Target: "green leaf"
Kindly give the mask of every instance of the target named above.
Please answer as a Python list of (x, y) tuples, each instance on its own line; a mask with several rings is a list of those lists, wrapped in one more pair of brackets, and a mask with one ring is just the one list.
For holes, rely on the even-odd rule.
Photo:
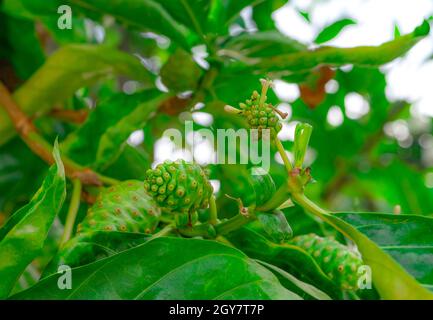
[(270, 271), (247, 257), (239, 251), (216, 242), (196, 239), (166, 238), (157, 238), (131, 249), (83, 267), (72, 269), (73, 285), (72, 290), (59, 290), (57, 285), (58, 275), (54, 275), (47, 278), (28, 290), (11, 298), (13, 299), (136, 299), (140, 300), (149, 299), (300, 299), (300, 297), (284, 288)]
[(233, 72), (250, 72), (250, 69), (260, 69), (269, 72), (278, 70), (293, 71), (298, 71), (309, 70), (321, 64), (328, 64), (332, 66), (342, 66), (348, 64), (353, 64), (359, 66), (379, 66), (387, 63), (403, 55), (407, 52), (417, 43), (427, 35), (429, 34), (429, 24), (425, 22), (411, 33), (390, 41), (378, 46), (364, 46), (349, 48), (323, 47), (313, 50), (304, 51), (265, 58), (251, 64), (249, 69), (244, 63), (234, 63), (230, 69)]
[[(152, 31), (158, 34), (162, 34), (175, 41), (187, 49), (197, 42), (197, 35), (180, 22), (185, 22), (186, 16), (181, 12), (175, 12), (179, 5), (179, 1), (166, 1), (160, 2), (152, 0), (135, 0), (113, 1), (109, 2), (102, 0), (70, 0), (62, 2), (71, 5), (72, 11), (76, 10), (81, 11), (87, 14), (92, 13), (96, 13), (101, 15), (106, 14), (110, 14), (120, 22), (126, 23), (134, 27), (140, 28), (144, 31)], [(178, 21), (176, 18), (180, 18), (184, 21)], [(175, 18), (172, 14), (177, 13)]]
[[(377, 219), (372, 219), (362, 227), (359, 225), (352, 226), (349, 222), (354, 220), (354, 216), (342, 214), (336, 215), (332, 215), (326, 214), (325, 217), (339, 230), (345, 234), (356, 243), (357, 247), (362, 256), (364, 262), (371, 268), (372, 272), (373, 284), (383, 299), (433, 299), (433, 294), (423, 287), (410, 275), (390, 255), (380, 248), (380, 244), (377, 244), (364, 233), (364, 229), (368, 229), (370, 224), (373, 229), (380, 234), (379, 236), (388, 234), (389, 228), (380, 220), (381, 215), (377, 216), (373, 214), (372, 217)], [(390, 226), (396, 228), (394, 232), (398, 231), (403, 238), (393, 245), (399, 246), (399, 242), (404, 240), (404, 236), (408, 236), (413, 229), (405, 223)], [(344, 219), (347, 217), (353, 217), (347, 223)], [(408, 216), (404, 216), (401, 221), (408, 219)], [(427, 260), (427, 266), (432, 266)], [(411, 254), (418, 255), (412, 251)]]
[(284, 241), (288, 240), (293, 236), (293, 232), (284, 215), (281, 211), (276, 210), (273, 212), (264, 213), (256, 212), (257, 218), (261, 226), (266, 233), (277, 243), (281, 243)]
[(17, 137), (0, 147), (0, 211), (10, 214), (20, 207), (27, 203), (31, 196), (40, 186), (46, 174), (47, 170), (46, 163), (42, 161), (39, 157), (32, 153), (26, 144), (18, 137)]
[(251, 0), (229, 0), (225, 1), (217, 0), (211, 0), (211, 3), (207, 19), (208, 23), (207, 29), (211, 32), (222, 34), (226, 33), (228, 31), (228, 27), (239, 14), (241, 10), (249, 5), (253, 5), (255, 1)]
[(277, 275), (283, 278), (287, 281), (291, 283), (289, 289), (292, 287), (296, 287), (302, 291), (298, 294), (306, 294), (311, 297), (318, 300), (331, 300), (331, 298), (325, 293), (311, 285), (301, 281), (282, 269), (278, 267), (260, 260), (255, 260), (272, 271)]
[[(128, 54), (107, 47), (88, 45), (69, 45), (61, 48), (51, 55), (40, 69), (14, 93), (13, 97), (20, 107), (29, 115), (45, 113), (56, 105), (71, 97), (77, 89), (93, 84), (99, 80), (116, 74), (129, 76), (134, 79), (140, 80), (147, 84), (153, 84), (153, 75), (142, 65), (138, 59)], [(15, 134), (10, 119), (4, 110), (0, 108), (0, 144), (6, 141)]]
[(286, 36), (275, 30), (270, 30), (270, 31), (242, 34), (231, 39), (224, 47), (225, 50), (231, 50), (236, 53), (247, 57), (271, 57), (277, 55), (293, 53), (306, 50), (306, 46), (295, 40)]
[(151, 167), (152, 162), (149, 154), (139, 146), (140, 147), (133, 147), (126, 144), (121, 152), (118, 156), (116, 160), (112, 163), (106, 169), (102, 171), (105, 175), (112, 177), (116, 179), (121, 180), (135, 179), (144, 180), (146, 174), (146, 170)]
[(96, 161), (94, 166), (99, 169), (104, 169), (115, 161), (122, 151), (126, 143), (127, 139), (133, 131), (143, 128), (149, 119), (151, 114), (157, 110), (161, 101), (167, 96), (161, 95), (153, 99), (140, 103), (132, 112), (123, 118), (115, 125), (107, 129), (107, 131), (101, 136), (96, 156)]
[(414, 215), (403, 215), (372, 213), (340, 213), (336, 215), (359, 230), (370, 239), (374, 241), (382, 250), (386, 252), (392, 257), (423, 285), (433, 290), (433, 270), (431, 267), (433, 263), (433, 218)]
[(261, 260), (276, 266), (284, 270), (302, 281), (313, 285), (334, 298), (340, 298), (340, 290), (336, 287), (328, 276), (323, 272), (315, 261), (307, 252), (300, 248), (286, 243), (278, 244), (272, 242), (265, 238), (262, 234), (248, 226), (239, 229), (226, 235), (227, 239), (238, 248), (252, 258)]
[(113, 255), (141, 244), (149, 240), (150, 236), (145, 234), (113, 231), (112, 232), (96, 231), (77, 235), (66, 243), (57, 253), (44, 270), (41, 278), (57, 273), (58, 267), (62, 265), (67, 265), (72, 268), (85, 265)]
[(143, 127), (147, 121), (151, 113), (158, 108), (160, 99), (164, 97), (159, 90), (147, 90), (130, 95), (120, 93), (114, 95), (102, 102), (94, 110), (83, 125), (79, 129), (68, 136), (62, 145), (62, 149), (71, 157), (82, 165), (92, 166), (99, 169), (104, 169), (113, 163), (123, 151), (127, 139), (132, 132)]
[(269, 0), (259, 3), (253, 7), (253, 13), (252, 17), (258, 29), (262, 31), (265, 30), (270, 30), (275, 29), (275, 22), (271, 17), (272, 13), (282, 6), (288, 2), (284, 0)]
[[(182, 92), (190, 90), (194, 90), (197, 88), (202, 72), (200, 68), (192, 58), (191, 54), (182, 49), (178, 48), (169, 58), (163, 66), (160, 71), (161, 80), (167, 88), (173, 91), (178, 92)], [(180, 78), (183, 81), (179, 81)]]
[(65, 199), (65, 175), (63, 165), (61, 161), (57, 143), (56, 142), (53, 153), (56, 163), (51, 168), (41, 187), (28, 204), (16, 212), (6, 223), (0, 230), (0, 277), (2, 280), (0, 284), (0, 298), (6, 298), (19, 277), (29, 264), (41, 251), (50, 228)]
[[(0, 37), (2, 41), (2, 45), (0, 48), (0, 58), (2, 58), (10, 61), (16, 74), (21, 80), (25, 80), (29, 77), (44, 63), (45, 55), (43, 51), (39, 40), (36, 35), (35, 26), (35, 22), (24, 19), (7, 15), (0, 12), (0, 27), (3, 31)], [(6, 52), (2, 52), (5, 45)]]
[(338, 36), (338, 35), (342, 30), (348, 26), (357, 24), (355, 20), (345, 18), (337, 21), (327, 26), (319, 33), (314, 41), (315, 43), (320, 44), (327, 42)]

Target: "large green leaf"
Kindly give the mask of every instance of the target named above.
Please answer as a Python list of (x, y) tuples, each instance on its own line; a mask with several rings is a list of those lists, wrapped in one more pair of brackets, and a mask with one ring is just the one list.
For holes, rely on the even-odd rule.
[(149, 240), (150, 236), (145, 234), (124, 232), (116, 232), (96, 231), (77, 235), (66, 243), (56, 254), (44, 270), (42, 277), (44, 278), (49, 275), (57, 273), (58, 267), (62, 265), (67, 265), (72, 268), (85, 265), (136, 246)]
[(10, 16), (0, 12), (0, 28), (2, 29), (2, 33), (0, 36), (1, 43), (0, 48), (0, 58), (9, 60), (13, 66), (15, 72), (21, 80), (25, 80), (43, 64), (45, 57), (35, 31), (35, 23), (21, 18)]
[[(183, 24), (181, 22), (189, 21), (191, 16), (195, 17), (192, 9), (192, 15), (182, 15), (190, 12), (182, 5), (186, 3), (190, 3), (190, 1), (176, 1), (134, 0), (112, 1), (108, 2), (103, 0), (69, 0), (63, 2), (71, 5), (72, 10), (82, 11), (86, 13), (94, 13), (102, 15), (109, 14), (116, 18), (118, 21), (126, 23), (132, 26), (164, 35), (180, 44), (186, 48), (192, 46), (197, 40), (197, 35)], [(192, 7), (200, 8), (199, 4)], [(177, 18), (183, 21), (179, 21), (175, 18)], [(191, 5), (188, 9), (191, 10)]]
[(168, 238), (158, 238), (131, 249), (83, 267), (72, 269), (72, 282), (73, 286), (71, 290), (59, 290), (57, 285), (58, 275), (54, 275), (47, 278), (28, 290), (11, 298), (16, 299), (300, 299), (300, 297), (284, 288), (272, 273), (237, 250), (213, 241), (194, 239)]
[(20, 207), (26, 204), (31, 196), (40, 186), (43, 180), (47, 170), (47, 166), (41, 159), (31, 152), (25, 143), (18, 137), (17, 137), (0, 147), (0, 211), (10, 214)]
[(276, 266), (282, 269), (296, 277), (300, 280), (313, 285), (334, 298), (339, 298), (340, 290), (335, 286), (331, 280), (320, 268), (311, 256), (307, 252), (296, 246), (284, 243), (280, 244), (273, 243), (267, 239), (260, 233), (247, 226), (226, 235), (227, 239), (250, 257), (261, 260)]
[(2, 279), (0, 283), (0, 298), (6, 298), (13, 286), (27, 266), (41, 251), (50, 228), (53, 222), (55, 217), (62, 206), (65, 196), (65, 177), (64, 168), (60, 158), (57, 143), (53, 152), (56, 164), (51, 167), (41, 187), (28, 204), (16, 212), (6, 223), (0, 231), (0, 278)]
[(260, 263), (265, 266), (276, 274), (279, 278), (282, 283), (287, 288), (296, 292), (302, 296), (310, 297), (319, 300), (331, 300), (331, 298), (326, 294), (313, 286), (299, 280), (287, 272), (280, 268), (271, 264), (267, 263), (263, 261), (257, 260)]
[[(107, 47), (88, 45), (69, 45), (61, 48), (53, 54), (37, 72), (14, 93), (14, 98), (23, 111), (30, 115), (37, 113), (42, 114), (52, 108), (57, 104), (62, 103), (65, 99), (70, 98), (77, 89), (90, 85), (101, 79), (115, 74), (126, 75), (132, 78), (140, 80), (148, 84), (153, 83), (153, 77), (150, 73), (140, 62), (137, 58), (125, 53)], [(4, 110), (0, 108), (0, 143), (3, 143), (15, 134), (12, 124)]]
[(403, 215), (370, 213), (340, 213), (336, 215), (355, 227), (378, 245), (398, 262), (413, 276), (422, 284), (426, 287), (433, 289), (433, 218), (414, 215)]
[[(353, 216), (341, 214), (339, 215), (332, 215), (326, 214), (325, 216), (335, 227), (346, 235), (355, 242), (362, 256), (364, 262), (371, 268), (373, 283), (380, 295), (384, 299), (433, 299), (433, 294), (423, 287), (410, 275), (392, 258), (390, 254), (381, 249), (379, 245), (369, 238), (364, 232), (364, 228), (368, 230), (370, 224), (377, 224), (370, 227), (370, 234), (378, 233), (375, 238), (379, 241), (378, 238), (389, 234), (390, 227), (386, 227), (384, 220), (380, 221), (381, 214), (376, 219), (372, 219), (362, 227), (361, 225), (352, 226), (349, 222), (349, 216), (353, 222), (357, 221)], [(413, 231), (413, 224), (407, 225), (403, 223), (396, 225), (394, 220), (395, 226), (391, 226), (391, 229), (397, 227), (402, 235), (410, 236)], [(428, 260), (432, 258), (427, 255), (421, 256), (413, 252), (418, 258), (425, 259), (426, 265), (424, 268), (429, 268)], [(397, 237), (398, 242), (393, 245), (398, 247), (401, 240)], [(348, 222), (342, 220), (347, 216)], [(413, 244), (417, 239), (412, 239)], [(402, 218), (402, 222), (406, 218)], [(424, 244), (421, 239), (422, 246)]]

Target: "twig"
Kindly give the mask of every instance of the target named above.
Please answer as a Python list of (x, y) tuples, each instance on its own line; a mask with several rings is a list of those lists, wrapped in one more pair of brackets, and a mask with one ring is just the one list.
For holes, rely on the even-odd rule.
[(63, 234), (61, 239), (60, 246), (62, 246), (70, 239), (80, 204), (81, 193), (82, 187), (81, 181), (78, 179), (73, 179), (72, 183), (73, 185), (73, 190), (69, 207)]
[(68, 110), (58, 109), (54, 109), (50, 111), (48, 115), (54, 118), (65, 121), (73, 123), (80, 124), (84, 122), (87, 118), (89, 111), (84, 109), (76, 110)]

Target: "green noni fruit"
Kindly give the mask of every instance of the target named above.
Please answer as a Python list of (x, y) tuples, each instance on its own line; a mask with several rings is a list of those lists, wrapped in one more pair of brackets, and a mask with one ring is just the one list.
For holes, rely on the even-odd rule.
[(153, 198), (145, 191), (143, 182), (135, 180), (127, 180), (102, 191), (97, 198), (93, 206), (89, 209), (85, 218), (78, 227), (77, 232), (81, 233), (98, 230), (113, 231), (133, 232), (152, 233), (158, 225), (161, 210), (157, 205)]
[(281, 129), (282, 125), (280, 122), (275, 110), (277, 110), (270, 104), (265, 102), (266, 100), (266, 96), (261, 101), (261, 95), (256, 91), (254, 91), (249, 99), (244, 103), (240, 103), (239, 105), (242, 111), (242, 113), (246, 119), (250, 128), (258, 130), (259, 137), (262, 137), (262, 129), (270, 129), (270, 133), (271, 137), (275, 137)]
[(358, 277), (357, 273), (360, 266), (363, 265), (363, 261), (358, 253), (350, 249), (346, 246), (329, 237), (320, 237), (314, 234), (308, 234), (295, 237), (289, 242), (292, 244), (300, 247), (309, 253), (325, 273), (336, 283), (343, 289), (350, 290), (357, 290), (357, 285)]
[(213, 193), (213, 188), (204, 169), (197, 164), (187, 162), (183, 160), (178, 160), (174, 161), (166, 161), (156, 166), (156, 169), (149, 169), (146, 173), (146, 178), (144, 184), (146, 191), (153, 196), (159, 206), (172, 213), (176, 214), (177, 223), (181, 225), (193, 225), (197, 220), (197, 210), (201, 208), (207, 208), (209, 204), (209, 200)]

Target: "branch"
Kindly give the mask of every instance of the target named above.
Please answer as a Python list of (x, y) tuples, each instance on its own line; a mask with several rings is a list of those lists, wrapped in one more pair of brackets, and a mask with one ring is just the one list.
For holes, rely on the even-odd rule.
[[(54, 160), (52, 154), (52, 147), (37, 131), (33, 124), (23, 111), (20, 108), (13, 99), (9, 91), (1, 81), (0, 84), (0, 105), (4, 108), (14, 125), (17, 132), (21, 138), (33, 152), (50, 165), (54, 163)], [(106, 177), (95, 172), (88, 168), (85, 168), (76, 163), (72, 160), (62, 155), (62, 158), (65, 168), (66, 175), (71, 179), (77, 178), (85, 185), (95, 185), (99, 186), (104, 183), (109, 184), (113, 184), (117, 183), (117, 180)]]
[(88, 114), (88, 111), (84, 109), (76, 110), (71, 110), (57, 109), (55, 108), (50, 111), (48, 115), (54, 118), (64, 121), (79, 124), (83, 123), (87, 118)]

